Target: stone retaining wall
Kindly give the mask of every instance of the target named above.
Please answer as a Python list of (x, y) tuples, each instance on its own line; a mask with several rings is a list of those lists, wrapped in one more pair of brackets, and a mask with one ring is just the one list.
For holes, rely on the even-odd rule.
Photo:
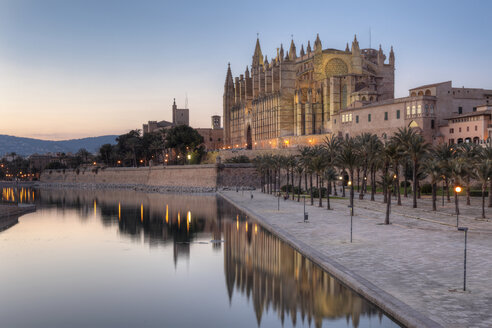
[(194, 191), (223, 188), (240, 187), (253, 187), (255, 188), (259, 186), (259, 179), (254, 168), (251, 164), (212, 164), (206, 165), (164, 166), (145, 167), (135, 168), (112, 168), (90, 167), (72, 170), (46, 170), (42, 172), (40, 179), (41, 182), (53, 184), (65, 184), (69, 185), (78, 184), (84, 184), (124, 186), (145, 186), (166, 187)]

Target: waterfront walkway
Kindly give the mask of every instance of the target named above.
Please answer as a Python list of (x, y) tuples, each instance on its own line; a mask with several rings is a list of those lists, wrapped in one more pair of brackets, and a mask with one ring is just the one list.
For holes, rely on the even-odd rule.
[[(303, 202), (280, 200), (280, 211), (277, 211), (277, 197), (253, 191), (254, 198), (250, 199), (250, 192), (221, 191), (221, 194), (274, 231), (282, 238), (287, 239), (304, 254), (320, 263), (325, 268), (332, 268), (337, 276), (359, 292), (373, 297), (368, 298), (389, 312), (397, 312), (403, 322), (415, 326), (476, 327), (492, 327), (492, 221), (481, 219), (481, 200), (473, 197), (472, 206), (465, 206), (465, 197), (460, 197), (460, 226), (468, 226), (467, 292), (463, 292), (463, 265), (464, 233), (457, 231), (453, 199), (443, 207), (439, 204), (437, 213), (431, 211), (430, 198), (419, 199), (419, 209), (411, 208), (411, 198), (403, 199), (403, 206), (398, 206), (392, 198), (391, 225), (383, 225), (386, 206), (378, 195), (376, 202), (355, 200), (353, 223), (353, 242), (350, 244), (350, 221), (348, 199), (331, 199), (332, 211), (317, 207), (317, 199), (312, 207), (307, 200), (306, 210), (309, 214), (309, 223), (303, 223)], [(492, 210), (487, 208), (487, 217), (492, 218)]]

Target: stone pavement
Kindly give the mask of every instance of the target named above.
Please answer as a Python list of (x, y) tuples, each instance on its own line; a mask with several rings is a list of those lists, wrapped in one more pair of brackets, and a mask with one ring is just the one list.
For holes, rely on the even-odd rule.
[[(474, 199), (471, 207), (465, 205), (465, 197), (460, 196), (460, 226), (469, 226), (467, 261), (467, 291), (463, 292), (463, 266), (464, 234), (456, 229), (456, 217), (454, 213), (454, 203), (446, 203), (444, 208), (439, 205), (439, 213), (432, 212), (430, 198), (418, 199), (419, 208), (411, 209), (411, 198), (403, 199), (403, 206), (397, 206), (396, 201), (392, 199), (391, 225), (383, 225), (386, 205), (381, 203), (380, 194), (375, 202), (355, 199), (353, 223), (353, 242), (350, 244), (350, 217), (347, 199), (331, 199), (332, 211), (325, 209), (310, 205), (306, 204), (306, 210), (309, 214), (309, 223), (303, 223), (303, 202), (280, 200), (280, 211), (277, 211), (277, 198), (256, 191), (252, 200), (249, 192), (221, 191), (223, 196), (251, 214), (285, 239), (291, 239), (293, 245), (307, 256), (315, 259), (323, 267), (333, 267), (339, 276), (350, 276), (342, 282), (349, 283), (351, 277), (375, 288), (366, 293), (363, 287), (355, 289), (365, 295), (375, 294), (383, 297), (368, 298), (392, 314), (402, 315), (404, 319), (415, 317), (420, 320), (415, 323), (408, 321), (411, 326), (432, 326), (437, 323), (445, 327), (492, 327), (492, 222), (476, 219), (481, 213), (481, 199)], [(400, 306), (392, 304), (385, 308), (378, 301), (387, 299), (388, 303), (394, 302), (394, 298), (403, 302)], [(487, 216), (492, 218), (492, 209), (487, 209)], [(426, 318), (433, 321), (426, 322)]]

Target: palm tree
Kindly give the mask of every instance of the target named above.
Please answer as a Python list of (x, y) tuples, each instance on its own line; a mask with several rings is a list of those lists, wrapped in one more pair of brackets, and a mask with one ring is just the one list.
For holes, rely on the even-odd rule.
[[(458, 149), (458, 155), (464, 158), (469, 165), (474, 166), (479, 159), (480, 153), (480, 146), (472, 143), (460, 143)], [(464, 180), (466, 189), (467, 205), (471, 205), (470, 197), (471, 195), (471, 180), (475, 178), (475, 171), (471, 169), (467, 170), (467, 174), (464, 176)]]
[[(485, 218), (485, 192), (487, 188), (487, 185), (491, 179), (492, 173), (492, 161), (488, 159), (485, 159), (485, 160), (479, 163), (476, 167), (476, 176), (480, 182), (481, 183), (482, 193), (482, 218)], [(490, 188), (489, 190), (489, 194), (491, 192)]]
[(327, 168), (327, 158), (325, 154), (325, 153), (321, 147), (314, 147), (313, 151), (312, 166), (313, 172), (316, 173), (316, 178), (319, 197), (319, 207), (322, 207), (322, 195), (323, 175), (323, 171), (324, 173), (326, 166)]
[(301, 159), (297, 155), (296, 157), (296, 164), (294, 169), (298, 176), (298, 194), (297, 201), (300, 202), (301, 186), (302, 182), (302, 178), (304, 171), (304, 166)]
[(386, 212), (384, 224), (386, 225), (390, 224), (391, 199), (392, 185), (394, 185), (394, 175), (393, 175), (388, 172), (384, 174), (381, 176), (383, 186), (385, 186), (384, 191), (382, 191), (386, 193), (386, 200), (387, 198), (386, 205)]
[(442, 173), (442, 177), (446, 186), (447, 192), (447, 201), (450, 202), (450, 195), (449, 182), (451, 178), (451, 171), (450, 164), (452, 159), (456, 157), (456, 145), (448, 145), (444, 143), (441, 143), (434, 148), (433, 154), (435, 158), (439, 161), (440, 168)]
[(327, 209), (330, 210), (330, 195), (329, 190), (331, 185), (331, 181), (337, 180), (336, 179), (337, 175), (335, 169), (331, 166), (328, 165), (324, 172), (324, 178), (327, 182)]
[[(408, 156), (407, 152), (411, 139), (416, 135), (416, 131), (414, 129), (407, 127), (399, 128), (397, 132), (394, 134), (393, 138), (398, 145), (399, 145), (402, 152), (403, 156)], [(408, 170), (409, 161), (403, 159), (404, 167), (404, 185), (405, 183), (404, 190), (404, 198), (408, 197), (408, 181), (406, 173)]]
[(421, 162), (428, 153), (430, 146), (424, 139), (421, 135), (415, 134), (408, 141), (406, 153), (410, 158), (412, 162), (413, 184), (413, 208), (417, 208), (417, 187), (418, 183), (417, 179), (418, 179), (417, 173), (419, 169), (419, 166)]
[(432, 159), (426, 163), (426, 171), (428, 174), (430, 178), (432, 187), (432, 210), (435, 211), (437, 210), (436, 204), (437, 196), (437, 184), (442, 178), (442, 173), (441, 164), (438, 160), (434, 159)]
[[(455, 188), (463, 184), (463, 177), (467, 175), (470, 169), (469, 165), (463, 157), (458, 157), (452, 159), (450, 163), (451, 174), (451, 178), (453, 182)], [(458, 194), (455, 190), (455, 200), (456, 214), (459, 215)]]
[[(482, 158), (483, 159), (485, 159), (492, 160), (492, 145), (491, 143), (487, 143), (486, 147), (482, 148), (482, 154), (481, 152)], [(488, 207), (492, 207), (492, 177), (489, 182), (489, 186), (488, 203)]]
[(357, 144), (354, 138), (347, 136), (341, 143), (340, 151), (337, 156), (337, 161), (342, 167), (347, 169), (349, 173), (351, 183), (350, 184), (350, 205), (353, 212), (354, 198), (354, 170), (358, 164), (360, 159), (358, 152)]

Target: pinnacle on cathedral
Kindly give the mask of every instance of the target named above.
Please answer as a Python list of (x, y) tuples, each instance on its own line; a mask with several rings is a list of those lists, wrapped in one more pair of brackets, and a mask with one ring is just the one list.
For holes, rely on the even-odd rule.
[[(233, 83), (233, 79), (230, 66), (230, 63), (228, 63), (228, 67), (226, 75), (225, 85), (227, 86), (228, 85), (232, 85)], [(175, 105), (175, 102), (174, 103)]]
[(393, 66), (394, 66), (395, 62), (395, 58), (394, 53), (392, 45), (391, 48), (389, 56), (389, 64)]
[(301, 57), (305, 55), (303, 44), (301, 46), (300, 55)]
[(311, 49), (310, 42), (308, 39), (307, 50), (307, 54), (310, 54), (312, 50)]
[(253, 57), (252, 66), (253, 67), (263, 66), (263, 56), (261, 50), (259, 39), (258, 37), (257, 40)]
[(283, 46), (281, 43), (279, 55), (280, 59), (281, 62), (284, 58), (284, 51)]
[(347, 41), (345, 52), (350, 52), (350, 50), (348, 42)]
[(315, 51), (320, 51), (322, 50), (322, 46), (319, 36), (319, 35), (318, 33), (315, 41)]
[(354, 41), (352, 43), (352, 54), (358, 55), (359, 54), (360, 54), (359, 44), (357, 40), (356, 35), (354, 35)]
[(297, 57), (296, 52), (296, 48), (293, 40), (292, 38), (291, 43), (289, 51), (289, 59), (292, 60), (296, 58)]

